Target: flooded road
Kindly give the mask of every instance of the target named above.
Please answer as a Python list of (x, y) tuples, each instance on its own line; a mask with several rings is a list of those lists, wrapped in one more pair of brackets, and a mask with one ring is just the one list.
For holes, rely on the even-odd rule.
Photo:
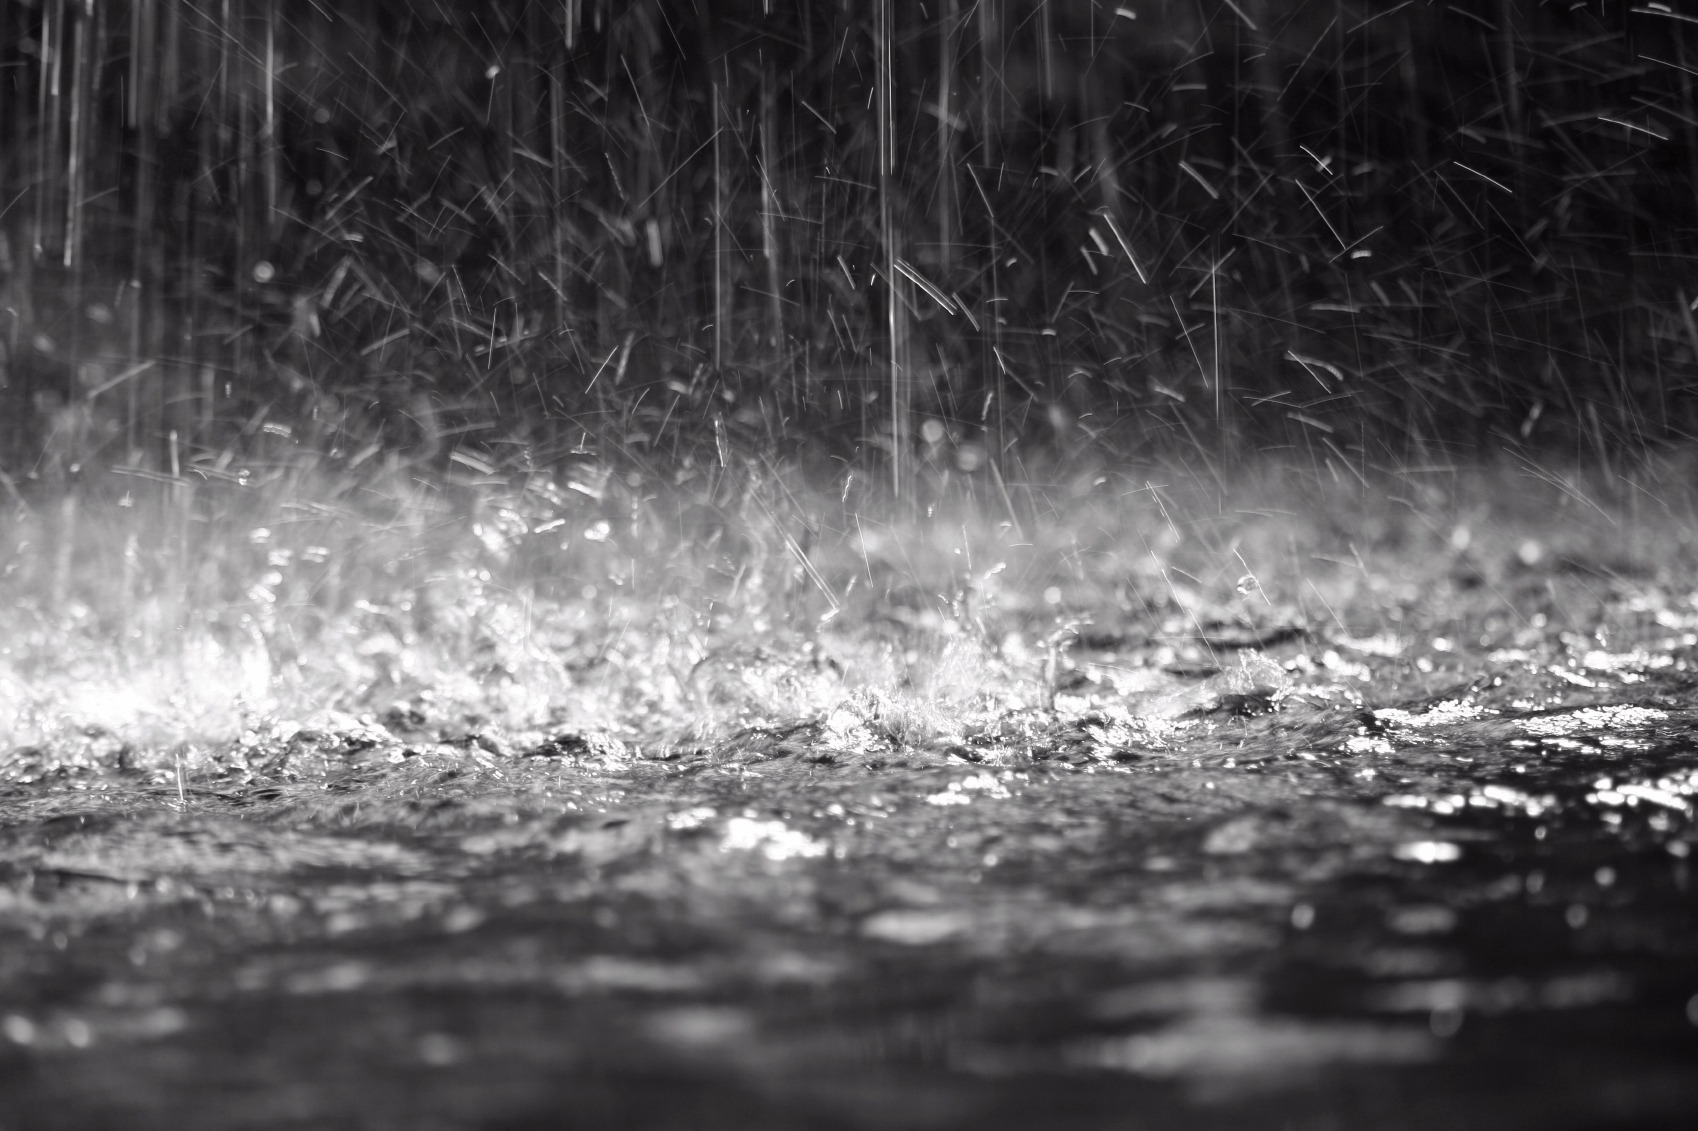
[(427, 740), (376, 724), (249, 734), (184, 778), (138, 776), (110, 736), (86, 735), (80, 754), (10, 753), (0, 845), (0, 1128), (1122, 1128), (1680, 1128), (1698, 1117), (1698, 906), (1692, 878), (1698, 796), (1698, 684), (1688, 610), (1664, 611), (1626, 638), (1554, 630), (1461, 651), (1444, 639), (1292, 639), (1203, 668), (1150, 676), (1137, 655), (1077, 646), (1052, 708), (1013, 710), (904, 745), (873, 697), (847, 698), (822, 720), (746, 728), (711, 746), (646, 755), (613, 739), (563, 733), (530, 745), (489, 733)]

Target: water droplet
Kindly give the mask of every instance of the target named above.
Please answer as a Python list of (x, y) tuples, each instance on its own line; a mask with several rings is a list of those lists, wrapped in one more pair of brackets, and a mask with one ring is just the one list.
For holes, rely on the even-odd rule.
[[(0, 1023), (0, 1032), (15, 1044), (22, 1045), (32, 1044), (36, 1037), (36, 1028), (33, 1022), (20, 1014), (8, 1014)], [(1688, 1015), (1695, 1017), (1695, 1024), (1698, 1024), (1698, 996), (1688, 1006)]]
[(87, 1023), (79, 1019), (71, 1018), (64, 1022), (62, 1028), (64, 1038), (67, 1044), (74, 1048), (81, 1049), (89, 1047), (93, 1039), (93, 1031)]

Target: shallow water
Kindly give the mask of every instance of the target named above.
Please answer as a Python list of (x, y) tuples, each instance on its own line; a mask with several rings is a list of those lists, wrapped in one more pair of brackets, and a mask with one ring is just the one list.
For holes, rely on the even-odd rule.
[(1698, 907), (1692, 877), (1698, 798), (1698, 687), (1692, 639), (1648, 621), (1632, 641), (1567, 635), (1460, 655), (1446, 642), (1300, 642), (1212, 678), (1128, 687), (1126, 657), (1084, 654), (1057, 711), (931, 758), (815, 757), (855, 727), (838, 719), (775, 741), (769, 730), (672, 762), (617, 761), (576, 746), (529, 759), (463, 742), (425, 747), (365, 731), (288, 747), (331, 768), (305, 786), (249, 772), (239, 784), (175, 791), (134, 787), (96, 751), (78, 773), (11, 754), (0, 853), (0, 1128), (570, 1127), (717, 1128), (1674, 1128), (1698, 1119)]

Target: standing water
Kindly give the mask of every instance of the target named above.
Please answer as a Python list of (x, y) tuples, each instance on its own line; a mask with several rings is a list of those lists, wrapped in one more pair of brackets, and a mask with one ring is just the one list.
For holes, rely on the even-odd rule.
[[(681, 606), (651, 597), (602, 621), (532, 603), (504, 654), (490, 635), (466, 637), (456, 667), (430, 667), (425, 633), (369, 602), (342, 667), (224, 644), (157, 670), (47, 664), (15, 636), (6, 681), (17, 735), (0, 758), (0, 1128), (504, 1128), (1678, 1128), (1698, 1119), (1698, 903), (1692, 892), (1698, 771), (1698, 596), (1673, 573), (1532, 549), (1460, 555), (1456, 534), (1362, 563), (1354, 598), (1320, 586), (1282, 606), (1270, 576), (1217, 586), (1169, 548), (1161, 566), (1096, 587), (1098, 607), (1069, 611), (1066, 577), (1049, 586), (1009, 533), (1008, 570), (973, 568), (975, 593), (917, 595), (882, 577), (864, 530), (851, 568), (835, 574), (823, 549), (785, 601), (833, 600), (807, 638), (772, 622), (662, 621)], [(295, 689), (263, 710), (246, 701), (220, 738), (197, 702), (243, 680)], [(457, 599), (483, 625), (512, 608), (466, 589)], [(635, 714), (597, 725), (597, 702)], [(1250, 538), (1223, 558), (1254, 565)], [(594, 547), (622, 536), (600, 519)], [(454, 602), (430, 612), (443, 634)]]

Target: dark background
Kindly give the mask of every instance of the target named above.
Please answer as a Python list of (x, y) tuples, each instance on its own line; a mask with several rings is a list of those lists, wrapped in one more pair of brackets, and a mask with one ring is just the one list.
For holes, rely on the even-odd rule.
[(476, 435), (489, 458), (539, 459), (589, 442), (659, 453), (701, 439), (902, 452), (972, 439), (994, 453), (1017, 440), (1353, 451), (1368, 445), (1525, 445), (1589, 455), (1685, 438), (1698, 422), (1694, 194), (1698, 10), (1602, 1), (1411, 3), (1026, 0), (578, 0), (450, 5), (429, 0), (8, 0), (0, 6), (0, 360), (7, 480), (117, 462), (169, 471), (279, 435), (323, 451), (375, 444), (431, 462)]

